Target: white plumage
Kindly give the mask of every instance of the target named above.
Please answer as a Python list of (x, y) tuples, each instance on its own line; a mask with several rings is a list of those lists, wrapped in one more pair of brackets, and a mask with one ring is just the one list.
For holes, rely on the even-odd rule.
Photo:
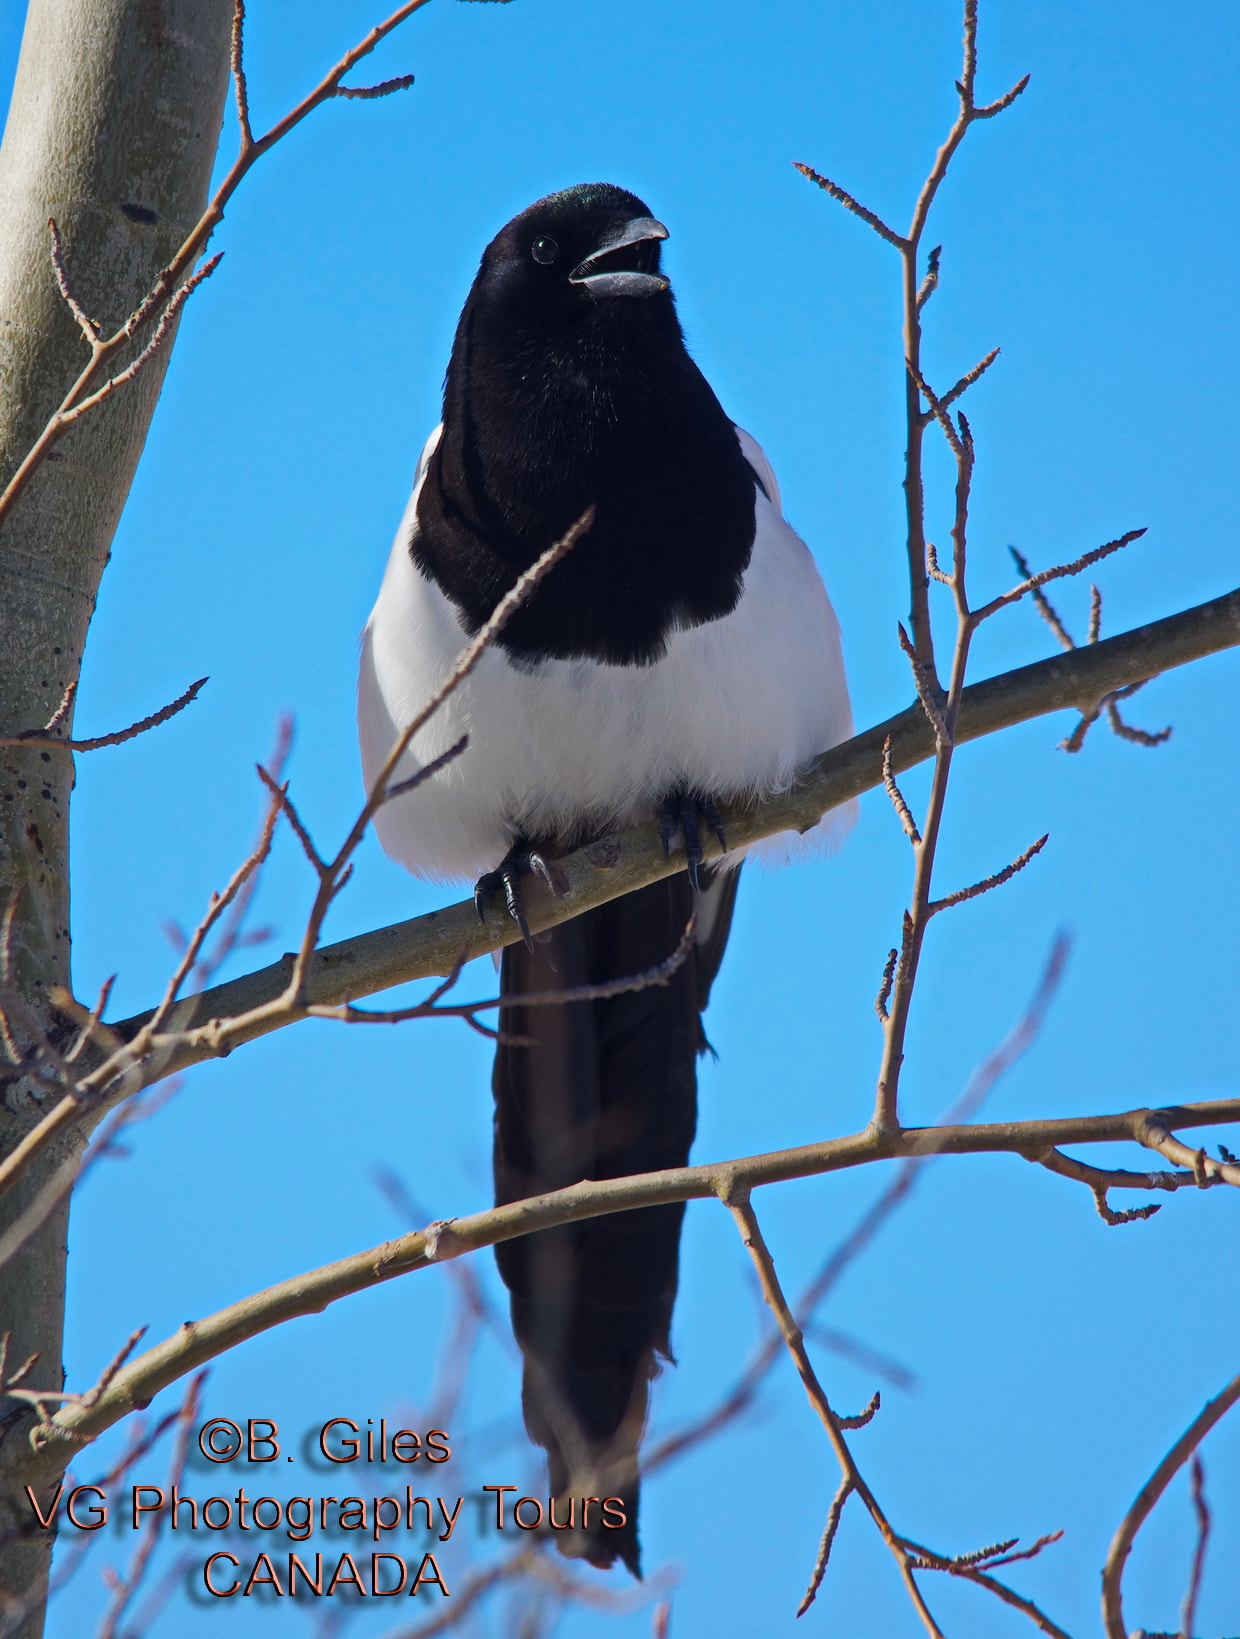
[[(723, 800), (772, 794), (791, 785), (798, 765), (851, 735), (852, 723), (836, 618), (810, 552), (783, 517), (774, 474), (758, 445), (738, 428), (742, 450), (768, 493), (756, 493), (756, 534), (739, 601), (729, 616), (670, 634), (664, 658), (645, 666), (617, 666), (581, 659), (513, 663), (494, 647), (414, 741), (395, 778), (403, 779), (469, 733), (466, 752), (428, 783), (380, 809), (375, 826), (385, 851), (415, 874), (435, 880), (474, 879), (498, 864), (517, 836), (546, 842), (622, 828), (652, 814), (661, 796), (680, 786)], [(439, 428), (425, 446), (378, 598), (363, 635), (358, 710), (363, 772), (370, 785), (397, 736), (432, 696), (467, 641), (454, 605), (410, 560), (419, 489)], [(752, 851), (776, 861), (835, 840), (852, 824), (852, 807), (835, 811), (803, 838), (787, 832)]]

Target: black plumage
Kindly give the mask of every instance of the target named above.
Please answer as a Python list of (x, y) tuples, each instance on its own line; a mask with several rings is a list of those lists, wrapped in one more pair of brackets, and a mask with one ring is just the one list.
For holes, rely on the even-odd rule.
[[(550, 659), (584, 659), (610, 669), (657, 663), (672, 632), (723, 618), (736, 607), (755, 538), (755, 479), (730, 421), (685, 347), (668, 283), (659, 273), (660, 226), (634, 194), (596, 183), (548, 197), (521, 213), (489, 244), (460, 320), (445, 383), (443, 433), (429, 455), (410, 546), (413, 564), (448, 597), (464, 630), (474, 632), (522, 572), (592, 504), (595, 523), (504, 630), (501, 645), (517, 675)], [(700, 1019), (730, 926), (736, 873), (717, 879), (701, 905), (711, 924), (669, 984), (598, 1000), (529, 1009), (523, 995), (628, 977), (662, 963), (678, 944), (698, 896), (687, 876), (672, 877), (504, 952), (500, 1041), (494, 1067), (496, 1196), (502, 1203), (589, 1179), (684, 1165), (696, 1127), (696, 1055), (704, 1043)], [(496, 1250), (525, 1361), (523, 1403), (529, 1433), (547, 1450), (550, 1486), (563, 1520), (568, 1496), (620, 1497), (626, 1524), (615, 1530), (594, 1510), (588, 1529), (556, 1533), (560, 1549), (606, 1567), (618, 1557), (638, 1575), (638, 1448), (657, 1359), (670, 1357), (682, 1205), (624, 1213), (506, 1243)], [(609, 819), (584, 805), (575, 835), (517, 836), (509, 873), (531, 849), (560, 847)], [(673, 790), (674, 805), (689, 844), (695, 793)]]
[[(501, 644), (513, 656), (589, 657), (620, 665), (658, 659), (668, 630), (722, 617), (735, 606), (754, 537), (754, 475), (740, 451), (734, 427), (684, 345), (670, 288), (632, 298), (597, 295), (569, 274), (627, 224), (650, 217), (641, 199), (615, 186), (594, 183), (541, 199), (508, 224), (488, 246), (460, 319), (445, 384), (443, 436), (431, 459), (418, 504), (414, 558), (461, 610), (466, 631), (475, 632), (518, 576), (593, 503), (597, 517), (589, 534), (508, 625)], [(658, 239), (623, 246), (591, 266), (601, 270), (658, 274)], [(537, 243), (556, 246), (551, 262), (537, 261), (531, 252)]]
[[(499, 1045), (494, 1064), (496, 1198), (499, 1203), (532, 1196), (585, 1179), (617, 1177), (686, 1164), (697, 1123), (695, 1057), (705, 1043), (700, 1022), (730, 927), (737, 872), (723, 876), (712, 892), (710, 934), (666, 985), (556, 1008), (524, 1008), (521, 995), (620, 978), (655, 967), (676, 946), (694, 905), (687, 876), (668, 878), (553, 929), (543, 944), (508, 946), (503, 955), (500, 1030), (534, 1045)], [(595, 1508), (592, 1531), (563, 1545), (606, 1567), (618, 1556), (638, 1575), (638, 1448), (659, 1358), (671, 1359), (670, 1327), (677, 1285), (682, 1203), (611, 1215), (502, 1243), (496, 1250), (500, 1271), (511, 1292), (514, 1329), (525, 1358), (523, 1405), (529, 1433), (547, 1450), (551, 1495), (620, 1497), (626, 1507), (624, 1529), (604, 1528)]]

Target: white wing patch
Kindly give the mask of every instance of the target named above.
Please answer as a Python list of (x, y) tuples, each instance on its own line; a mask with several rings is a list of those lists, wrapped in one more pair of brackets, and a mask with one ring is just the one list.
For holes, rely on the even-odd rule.
[[(664, 793), (681, 784), (723, 798), (757, 797), (789, 788), (800, 764), (851, 735), (852, 723), (836, 618), (810, 553), (782, 516), (775, 477), (758, 444), (738, 428), (742, 448), (767, 492), (758, 491), (755, 543), (737, 606), (724, 618), (671, 634), (664, 658), (648, 666), (608, 666), (592, 660), (549, 660), (514, 668), (498, 648), (485, 652), (476, 670), (417, 737), (396, 778), (406, 777), (468, 732), (467, 751), (432, 781), (380, 810), (375, 827), (386, 852), (416, 874), (436, 880), (473, 879), (499, 862), (516, 836), (569, 841), (591, 830), (620, 828), (649, 816)], [(430, 699), (467, 640), (453, 604), (409, 558), (418, 492), (439, 428), (424, 449), (375, 608), (363, 634), (358, 710), (363, 772), (372, 781), (400, 730)], [(803, 837), (791, 832), (767, 839), (751, 852), (773, 863), (814, 852), (841, 840), (856, 816), (853, 804), (834, 811)]]

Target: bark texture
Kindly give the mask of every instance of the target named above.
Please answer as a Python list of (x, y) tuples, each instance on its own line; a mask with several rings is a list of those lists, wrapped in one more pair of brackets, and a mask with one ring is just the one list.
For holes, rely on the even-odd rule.
[[(227, 88), (231, 0), (30, 0), (15, 87), (0, 154), (0, 482), (8, 479), (89, 359), (87, 345), (57, 290), (50, 257), (49, 216), (58, 222), (71, 286), (87, 313), (108, 328), (129, 316), (204, 208)], [(100, 579), (159, 392), (172, 338), (146, 370), (73, 429), (37, 474), (0, 532), (0, 732), (15, 734), (46, 722), (77, 675)], [(49, 1027), (48, 985), (70, 982), (68, 807), (74, 769), (66, 752), (0, 748), (0, 907), (12, 905), (10, 985), (20, 999), (17, 1049), (28, 1048), (36, 1026)], [(28, 1381), (36, 1387), (60, 1388), (67, 1213), (62, 1210), (0, 1275), (0, 1334), (9, 1334), (9, 1362), (41, 1356)], [(1, 1629), (31, 1639), (42, 1630), (40, 1587), (46, 1575), (51, 1533), (30, 1533), (33, 1513), (23, 1494), (10, 1495), (4, 1476), (26, 1447), (31, 1418), (12, 1402), (0, 1409), (0, 1593), (30, 1608), (20, 1628), (12, 1604)], [(0, 1153), (7, 1153), (43, 1112), (40, 1088), (3, 1065)], [(1, 1204), (0, 1230), (22, 1211), (65, 1155), (54, 1149)]]

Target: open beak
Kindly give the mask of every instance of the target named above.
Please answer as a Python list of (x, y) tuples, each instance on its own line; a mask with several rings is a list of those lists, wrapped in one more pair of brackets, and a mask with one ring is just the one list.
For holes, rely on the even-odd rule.
[(669, 236), (665, 225), (650, 217), (641, 217), (627, 221), (611, 237), (577, 265), (569, 276), (570, 282), (583, 287), (596, 297), (621, 296), (647, 296), (670, 289), (669, 281), (653, 270), (657, 257), (657, 244)]

